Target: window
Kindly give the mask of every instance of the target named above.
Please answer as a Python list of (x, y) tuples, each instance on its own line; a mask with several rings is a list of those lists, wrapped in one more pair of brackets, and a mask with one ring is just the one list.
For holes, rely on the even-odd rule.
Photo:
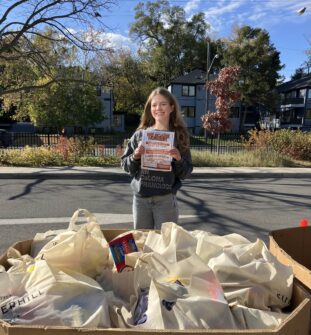
[(306, 89), (300, 89), (298, 93), (298, 97), (300, 98), (304, 98), (306, 95)]
[(239, 118), (240, 112), (240, 108), (238, 107), (231, 107), (230, 110), (230, 117), (233, 118)]
[(308, 89), (308, 94), (307, 98), (310, 99), (311, 99), (311, 88)]
[(102, 91), (100, 86), (97, 86), (96, 89), (96, 94), (97, 96), (101, 96), (101, 91)]
[(288, 92), (285, 94), (286, 99), (296, 98), (297, 96), (297, 91), (295, 90)]
[(183, 85), (182, 88), (182, 96), (195, 96), (196, 94), (195, 90), (195, 86), (193, 85)]
[(181, 107), (182, 115), (185, 117), (190, 117), (194, 118), (195, 116), (195, 107), (193, 106), (183, 106)]
[(307, 119), (311, 119), (311, 109), (307, 109), (306, 111), (306, 115), (305, 118)]
[(116, 128), (121, 128), (122, 126), (122, 115), (113, 115), (113, 127)]

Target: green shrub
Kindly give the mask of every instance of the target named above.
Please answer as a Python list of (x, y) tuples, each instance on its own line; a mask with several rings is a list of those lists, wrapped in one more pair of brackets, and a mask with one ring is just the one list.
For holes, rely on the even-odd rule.
[[(249, 140), (244, 139), (245, 150), (229, 154), (219, 154), (205, 150), (191, 150), (194, 167), (228, 167), (232, 166), (259, 167), (296, 166), (311, 166), (311, 133), (307, 133), (299, 131), (285, 130), (280, 130), (275, 132), (269, 131), (253, 131), (249, 132)], [(26, 147), (22, 150), (18, 149), (6, 149), (0, 150), (0, 165), (37, 167), (50, 166), (107, 166), (120, 167), (120, 157), (124, 151), (124, 147), (116, 146), (115, 156), (109, 156), (105, 154), (104, 145), (97, 145), (96, 148), (92, 140), (88, 141), (69, 139), (64, 139), (64, 141), (54, 148), (40, 147), (36, 148), (32, 147)], [(98, 157), (93, 156), (95, 148), (98, 156)], [(129, 140), (124, 140), (125, 144)]]
[(34, 167), (53, 166), (59, 166), (64, 165), (64, 161), (62, 155), (55, 151), (45, 147), (32, 148), (30, 147), (26, 147), (22, 150), (18, 149), (13, 149), (7, 150), (0, 156), (0, 160), (1, 164), (5, 165), (20, 166)]
[(108, 166), (112, 166), (119, 167), (120, 165), (120, 158), (115, 156), (107, 156), (93, 157), (89, 156), (91, 157), (82, 157), (77, 161), (77, 165), (84, 166), (104, 166), (102, 167)]

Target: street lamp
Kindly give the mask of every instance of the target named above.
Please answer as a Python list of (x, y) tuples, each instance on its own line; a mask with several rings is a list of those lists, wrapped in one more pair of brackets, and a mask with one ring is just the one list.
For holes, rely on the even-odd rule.
[(220, 58), (219, 57), (218, 53), (217, 55), (216, 53), (215, 56), (213, 58), (209, 68), (207, 74), (208, 75), (210, 71), (215, 60), (216, 59)]
[(298, 11), (297, 9), (297, 14), (300, 15), (304, 14), (304, 12), (305, 12), (307, 8), (305, 7), (300, 8)]
[[(215, 60), (215, 59), (219, 58), (219, 54), (215, 54), (211, 62), (210, 61), (210, 44), (208, 40), (207, 45), (207, 58), (206, 77), (206, 84), (208, 84), (210, 71)], [(208, 104), (210, 92), (208, 91), (210, 91), (206, 86), (205, 95), (205, 113), (207, 113), (208, 112), (209, 104)], [(205, 127), (204, 131), (205, 139), (207, 139), (207, 132)]]
[[(209, 77), (210, 71), (215, 60), (219, 58), (219, 55), (217, 54), (215, 54), (209, 66), (209, 61), (207, 64), (207, 68), (206, 81), (206, 85), (209, 81)], [(208, 110), (208, 106), (209, 89), (206, 89), (205, 102), (205, 112), (209, 111)]]

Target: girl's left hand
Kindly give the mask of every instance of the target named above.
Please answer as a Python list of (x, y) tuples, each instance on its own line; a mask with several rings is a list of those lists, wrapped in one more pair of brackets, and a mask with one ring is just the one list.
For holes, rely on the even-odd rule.
[(173, 158), (177, 161), (181, 160), (181, 155), (179, 150), (175, 147), (171, 148), (173, 149), (170, 149), (169, 153), (172, 158)]

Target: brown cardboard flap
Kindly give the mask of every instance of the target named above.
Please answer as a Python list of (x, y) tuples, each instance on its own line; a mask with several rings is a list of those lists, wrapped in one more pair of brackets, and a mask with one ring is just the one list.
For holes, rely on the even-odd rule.
[(311, 242), (311, 227), (305, 227), (301, 228), (299, 227), (297, 228), (292, 228), (273, 231), (270, 233), (269, 242), (269, 250), (276, 256), (278, 260), (284, 264), (292, 266), (295, 276), (305, 285), (311, 290), (311, 252), (310, 248)]
[(311, 254), (310, 250), (311, 240), (311, 226), (309, 227), (300, 227), (284, 229), (274, 231), (270, 234), (282, 249), (285, 251), (294, 259), (299, 263), (303, 265), (309, 269), (311, 269)]

